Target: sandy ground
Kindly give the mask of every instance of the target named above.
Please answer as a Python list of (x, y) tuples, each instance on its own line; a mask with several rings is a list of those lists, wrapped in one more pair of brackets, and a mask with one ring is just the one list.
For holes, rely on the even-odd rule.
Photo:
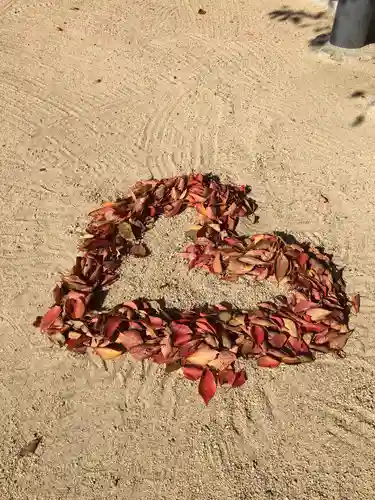
[[(374, 86), (374, 61), (371, 57), (334, 59), (310, 51), (308, 41), (330, 29), (331, 17), (314, 15), (323, 8), (307, 1), (289, 0), (289, 9), (300, 11), (299, 20), (270, 18), (268, 13), (282, 7), (278, 0), (52, 0), (0, 0), (0, 199), (1, 213), (0, 284), (0, 500), (264, 500), (372, 499), (375, 495), (375, 338), (373, 331), (375, 275), (372, 268), (375, 255), (375, 122), (371, 102)], [(30, 324), (50, 303), (50, 292), (59, 272), (71, 267), (87, 212), (106, 200), (111, 200), (140, 178), (169, 176), (194, 170), (219, 174), (225, 180), (251, 184), (259, 207), (259, 231), (284, 231), (326, 247), (344, 267), (349, 291), (362, 293), (362, 312), (352, 323), (356, 330), (347, 346), (347, 359), (324, 356), (311, 365), (262, 371), (247, 363), (248, 383), (241, 390), (221, 391), (206, 409), (193, 386), (176, 373), (166, 376), (162, 368), (123, 359), (107, 366), (53, 347)], [(198, 273), (189, 274), (175, 253), (184, 245), (183, 229), (191, 217), (186, 214), (172, 221), (161, 221), (147, 237), (155, 253), (145, 261), (129, 261), (108, 299), (108, 304), (142, 295), (182, 306), (225, 299), (246, 307), (278, 292), (270, 286), (228, 285)], [(19, 449), (37, 434), (44, 437), (34, 456), (19, 457)], [(363, 97), (349, 98), (354, 91)]]

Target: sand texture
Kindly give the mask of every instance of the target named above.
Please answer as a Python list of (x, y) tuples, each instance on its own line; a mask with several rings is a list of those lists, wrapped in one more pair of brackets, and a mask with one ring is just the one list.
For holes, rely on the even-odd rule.
[[(333, 16), (311, 1), (291, 0), (285, 10), (278, 0), (0, 0), (0, 220), (0, 500), (372, 500), (375, 496), (375, 336), (373, 330), (375, 306), (375, 159), (374, 62), (370, 48), (360, 57), (335, 57), (309, 48), (309, 41), (329, 31)], [(362, 313), (351, 320), (355, 331), (346, 348), (346, 359), (320, 355), (314, 364), (270, 370), (256, 368), (253, 362), (246, 363), (249, 382), (239, 390), (221, 390), (206, 408), (193, 385), (176, 373), (165, 375), (164, 368), (123, 358), (105, 365), (98, 358), (74, 355), (51, 344), (31, 324), (51, 303), (51, 290), (60, 273), (71, 267), (88, 212), (105, 201), (116, 199), (140, 178), (167, 177), (196, 170), (218, 174), (222, 180), (250, 184), (259, 207), (259, 225), (244, 224), (246, 231), (281, 231), (326, 248), (344, 269), (348, 292), (362, 295)], [(107, 305), (144, 295), (178, 307), (228, 300), (244, 308), (279, 292), (273, 285), (227, 284), (198, 272), (188, 273), (177, 253), (185, 245), (184, 229), (195, 216), (189, 212), (170, 220), (160, 220), (146, 238), (154, 254), (143, 261), (125, 261), (120, 278), (107, 298)], [(37, 435), (44, 436), (34, 455), (20, 456), (19, 451)]]

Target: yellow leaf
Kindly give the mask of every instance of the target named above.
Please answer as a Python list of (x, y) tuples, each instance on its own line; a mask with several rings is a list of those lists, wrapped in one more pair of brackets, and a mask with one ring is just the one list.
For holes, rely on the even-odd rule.
[(120, 356), (124, 353), (124, 351), (121, 347), (117, 346), (113, 346), (115, 347), (99, 347), (95, 349), (95, 353), (100, 356), (103, 360), (111, 360), (116, 358)]
[(294, 321), (291, 320), (287, 318), (282, 318), (284, 323), (284, 331), (286, 331), (290, 335), (293, 337), (298, 338), (298, 333), (297, 328), (294, 322)]
[(321, 308), (313, 308), (306, 311), (306, 314), (310, 316), (312, 321), (320, 321), (324, 319), (330, 315), (331, 313), (331, 311)]

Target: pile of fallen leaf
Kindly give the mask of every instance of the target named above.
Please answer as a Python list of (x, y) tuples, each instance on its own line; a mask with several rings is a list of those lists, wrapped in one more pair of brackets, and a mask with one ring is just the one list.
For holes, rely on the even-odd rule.
[[(277, 367), (280, 363), (295, 364), (314, 361), (314, 351), (341, 353), (351, 333), (347, 323), (351, 307), (359, 311), (359, 295), (354, 296), (351, 304), (346, 295), (343, 281), (336, 277), (332, 258), (310, 245), (287, 244), (274, 234), (257, 234), (250, 237), (239, 236), (235, 230), (240, 217), (254, 215), (256, 204), (249, 196), (249, 188), (221, 184), (214, 176), (195, 174), (159, 180), (139, 181), (127, 197), (93, 211), (87, 229), (88, 236), (81, 242), (80, 253), (70, 274), (63, 276), (53, 292), (54, 304), (37, 323), (42, 331), (60, 344), (75, 352), (84, 353), (90, 350), (105, 360), (113, 359), (128, 351), (137, 361), (147, 359), (167, 366), (168, 371), (179, 367), (188, 380), (199, 380), (199, 391), (206, 404), (216, 392), (217, 385), (241, 386), (246, 380), (245, 370), (237, 368), (237, 358), (255, 357), (260, 367)], [(102, 292), (118, 278), (123, 256), (145, 257), (149, 252), (141, 238), (159, 216), (172, 217), (189, 207), (194, 207), (198, 214), (198, 224), (190, 228), (187, 234), (194, 240), (181, 255), (188, 260), (190, 269), (199, 267), (226, 280), (235, 280), (244, 275), (259, 281), (267, 279), (288, 285), (290, 289), (288, 296), (277, 296), (273, 301), (260, 303), (255, 310), (243, 312), (224, 304), (213, 306), (210, 310), (170, 311), (141, 300), (119, 304), (108, 312), (94, 309)]]

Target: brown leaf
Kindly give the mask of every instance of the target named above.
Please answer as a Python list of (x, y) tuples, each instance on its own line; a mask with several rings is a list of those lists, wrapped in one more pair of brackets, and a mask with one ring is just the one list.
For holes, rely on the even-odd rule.
[(342, 350), (345, 346), (349, 337), (351, 336), (352, 332), (353, 331), (350, 331), (344, 334), (339, 334), (334, 338), (329, 340), (329, 346), (331, 349), (338, 350), (338, 351)]
[(287, 275), (289, 268), (289, 261), (287, 257), (282, 253), (281, 252), (277, 258), (275, 266), (275, 275), (278, 282), (280, 282)]
[(166, 373), (171, 373), (175, 371), (176, 371), (181, 368), (181, 363), (178, 361), (174, 362), (172, 362), (167, 364), (165, 370)]
[(144, 244), (140, 243), (136, 243), (135, 245), (134, 243), (130, 249), (130, 254), (134, 256), (135, 257), (143, 258), (143, 257), (147, 256), (148, 250), (147, 252), (147, 248)]
[(207, 369), (206, 368), (200, 380), (199, 387), (199, 393), (203, 399), (206, 405), (207, 405), (216, 392), (216, 382), (215, 377), (211, 370)]
[(232, 317), (232, 314), (229, 312), (225, 310), (222, 310), (218, 315), (219, 320), (224, 323), (225, 323), (229, 322)]
[(247, 273), (251, 270), (253, 266), (241, 262), (237, 259), (230, 259), (229, 264), (227, 268), (228, 273), (238, 275), (242, 275)]
[(185, 365), (182, 369), (183, 371), (184, 377), (190, 380), (194, 381), (200, 379), (203, 373), (203, 368), (200, 366), (189, 365)]
[(236, 360), (237, 356), (232, 352), (222, 350), (216, 358), (208, 363), (208, 364), (211, 368), (215, 368), (216, 370), (221, 371), (226, 369)]
[(219, 342), (217, 337), (211, 334), (207, 334), (204, 338), (205, 343), (214, 348), (216, 348), (219, 346)]
[(281, 362), (287, 364), (300, 364), (301, 362), (298, 357), (286, 356), (282, 356), (281, 358)]
[(136, 240), (131, 224), (127, 222), (122, 222), (117, 226), (118, 228), (118, 234), (123, 238), (126, 240), (130, 241), (134, 241)]
[(204, 366), (215, 359), (218, 353), (218, 351), (209, 347), (205, 344), (201, 344), (196, 351), (187, 358), (187, 363), (195, 365)]
[(351, 297), (351, 302), (355, 313), (358, 314), (360, 310), (360, 294), (356, 294)]
[(313, 308), (306, 311), (306, 314), (310, 317), (312, 321), (317, 322), (323, 320), (328, 317), (331, 313), (329, 310), (317, 307), (318, 308)]
[(40, 436), (38, 436), (22, 447), (18, 455), (22, 457), (27, 455), (34, 454), (43, 438)]

